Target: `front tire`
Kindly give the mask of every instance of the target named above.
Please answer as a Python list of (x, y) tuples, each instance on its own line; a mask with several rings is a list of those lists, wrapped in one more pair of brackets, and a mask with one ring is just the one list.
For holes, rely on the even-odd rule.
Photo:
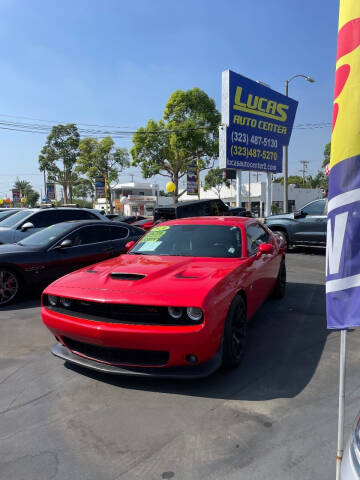
[(286, 233), (284, 231), (280, 230), (274, 230), (273, 233), (280, 237), (284, 241), (285, 245), (285, 250), (287, 250), (289, 246), (288, 238)]
[(235, 368), (240, 364), (243, 357), (245, 344), (247, 318), (245, 300), (238, 294), (233, 301), (228, 312), (224, 328), (223, 343), (223, 353), (222, 366), (229, 369)]
[(12, 271), (4, 267), (0, 267), (0, 307), (7, 305), (14, 301), (19, 295), (20, 289), (20, 280), (18, 276)]
[(286, 267), (284, 258), (283, 257), (280, 264), (279, 271), (276, 282), (273, 292), (274, 297), (279, 299), (284, 297), (286, 288)]

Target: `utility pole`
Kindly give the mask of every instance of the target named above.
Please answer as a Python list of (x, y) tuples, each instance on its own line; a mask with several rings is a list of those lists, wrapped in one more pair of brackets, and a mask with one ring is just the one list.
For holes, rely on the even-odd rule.
[(299, 162), (303, 165), (301, 170), (299, 171), (302, 172), (303, 182), (303, 188), (305, 184), (305, 175), (307, 168), (308, 163), (309, 165), (309, 161), (303, 160)]

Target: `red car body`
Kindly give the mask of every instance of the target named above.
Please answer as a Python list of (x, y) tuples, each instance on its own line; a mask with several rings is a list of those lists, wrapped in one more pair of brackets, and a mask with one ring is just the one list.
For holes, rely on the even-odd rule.
[[(235, 297), (240, 294), (246, 304), (246, 319), (250, 318), (273, 290), (279, 275), (280, 264), (285, 255), (283, 241), (262, 225), (269, 239), (263, 251), (249, 256), (247, 249), (247, 233), (250, 227), (260, 222), (252, 218), (232, 217), (200, 217), (174, 220), (161, 224), (161, 228), (173, 225), (226, 225), (241, 230), (242, 252), (240, 258), (223, 258), (145, 255), (128, 253), (77, 271), (59, 279), (47, 287), (43, 294), (42, 315), (43, 322), (55, 336), (58, 342), (51, 352), (64, 359), (90, 368), (107, 372), (131, 374), (154, 374), (162, 376), (199, 377), (208, 375), (220, 366), (223, 334), (227, 316)], [(203, 311), (202, 322), (195, 324), (174, 325), (170, 322), (156, 320), (157, 324), (146, 318), (160, 318), (168, 307), (197, 307)], [(76, 305), (76, 311), (50, 307), (48, 295), (72, 300)], [(118, 356), (118, 352), (125, 352), (125, 357)]]

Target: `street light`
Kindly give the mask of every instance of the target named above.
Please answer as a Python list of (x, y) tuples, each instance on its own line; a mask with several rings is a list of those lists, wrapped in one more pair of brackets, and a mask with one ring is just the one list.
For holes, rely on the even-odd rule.
[[(284, 158), (283, 162), (284, 168), (284, 202), (283, 211), (284, 213), (288, 213), (288, 146), (284, 146), (283, 149), (283, 154)], [(303, 78), (307, 81), (314, 84), (315, 80), (314, 79), (308, 76), (302, 74), (298, 74), (285, 81), (285, 95), (288, 96), (288, 87), (290, 82), (294, 79), (298, 77), (302, 77)]]

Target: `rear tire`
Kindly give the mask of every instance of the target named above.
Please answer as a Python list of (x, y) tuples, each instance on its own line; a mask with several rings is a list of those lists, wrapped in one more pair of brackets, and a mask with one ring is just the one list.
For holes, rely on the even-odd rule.
[(245, 344), (247, 320), (246, 313), (246, 307), (244, 299), (240, 295), (236, 296), (231, 305), (228, 312), (224, 328), (223, 341), (223, 353), (222, 366), (228, 369), (235, 368), (240, 364), (243, 357)]
[(275, 286), (273, 291), (273, 295), (274, 297), (279, 299), (284, 297), (286, 289), (286, 267), (284, 258), (283, 257), (280, 264), (279, 271)]
[(18, 298), (20, 293), (20, 288), (21, 286), (19, 277), (16, 273), (11, 270), (4, 267), (0, 267), (0, 307), (10, 304)]

